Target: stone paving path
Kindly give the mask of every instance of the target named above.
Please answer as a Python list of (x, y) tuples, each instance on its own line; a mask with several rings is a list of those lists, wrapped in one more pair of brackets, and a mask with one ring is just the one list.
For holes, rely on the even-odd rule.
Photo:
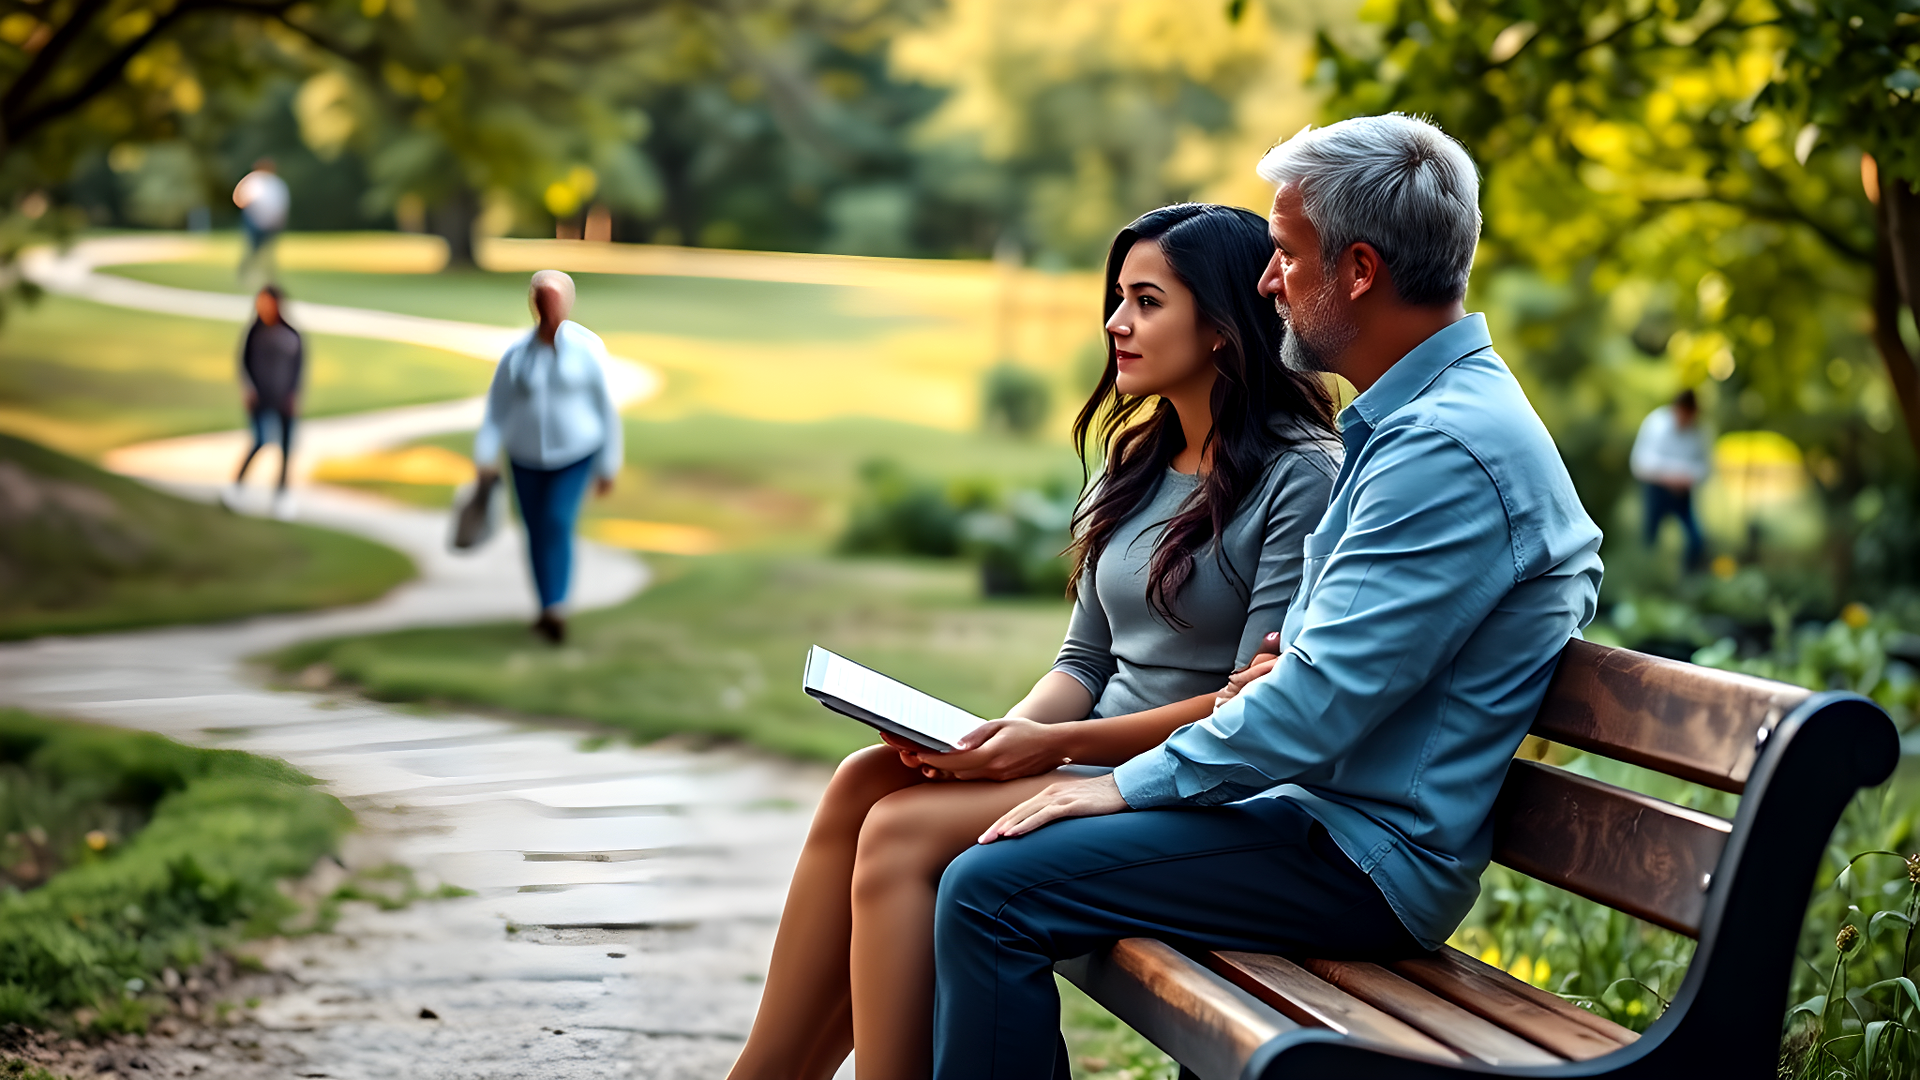
[[(301, 519), (369, 536), (409, 553), (422, 577), (368, 606), (209, 625), (0, 645), (0, 703), (163, 733), (186, 741), (279, 756), (321, 779), (361, 817), (344, 859), (356, 869), (396, 862), (415, 869), (423, 885), (460, 884), (476, 894), (385, 913), (354, 904), (335, 933), (275, 943), (266, 962), (293, 979), (295, 989), (261, 1003), (227, 1038), (150, 1046), (133, 1075), (224, 1077), (547, 1077), (706, 1078), (723, 1076), (749, 1025), (784, 890), (826, 771), (740, 752), (583, 745), (583, 733), (469, 714), (431, 715), (324, 692), (270, 690), (245, 657), (303, 639), (416, 625), (527, 617), (534, 608), (513, 529), (476, 557), (445, 553), (445, 517), (321, 488), (304, 496)], [(618, 551), (581, 544), (575, 607), (615, 604), (645, 585), (645, 566)]]

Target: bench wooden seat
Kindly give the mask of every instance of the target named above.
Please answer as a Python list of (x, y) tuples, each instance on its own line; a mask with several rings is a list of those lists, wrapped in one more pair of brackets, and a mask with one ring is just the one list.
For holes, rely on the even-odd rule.
[(1858, 694), (1825, 693), (1577, 641), (1567, 647), (1531, 732), (1543, 739), (1742, 796), (1731, 822), (1526, 759), (1515, 759), (1494, 809), (1494, 861), (1700, 942), (1672, 1005), (1642, 1036), (1454, 949), (1385, 964), (1221, 951), (1185, 953), (1163, 942), (1134, 938), (1057, 966), (1066, 977), (1181, 1063), (1183, 1076), (1211, 1080), (1276, 1080), (1283, 1077), (1430, 1077), (1488, 1074), (1547, 1077), (1773, 1077), (1795, 943), (1818, 859), (1841, 810), (1858, 789), (1885, 781), (1900, 755), (1897, 735), (1886, 713)]

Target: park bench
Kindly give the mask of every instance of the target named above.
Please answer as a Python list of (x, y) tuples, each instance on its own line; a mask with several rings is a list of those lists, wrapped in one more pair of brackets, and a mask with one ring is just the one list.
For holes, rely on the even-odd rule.
[(1531, 732), (1538, 738), (1742, 796), (1732, 822), (1523, 758), (1514, 759), (1495, 807), (1494, 861), (1699, 942), (1670, 1007), (1641, 1035), (1451, 948), (1386, 965), (1302, 956), (1180, 950), (1158, 940), (1132, 939), (1058, 965), (1058, 971), (1181, 1063), (1182, 1080), (1422, 1078), (1485, 1074), (1537, 1077), (1773, 1077), (1795, 948), (1818, 860), (1844, 806), (1858, 789), (1885, 781), (1899, 758), (1899, 740), (1887, 714), (1858, 694), (1822, 692), (1574, 640), (1563, 655)]

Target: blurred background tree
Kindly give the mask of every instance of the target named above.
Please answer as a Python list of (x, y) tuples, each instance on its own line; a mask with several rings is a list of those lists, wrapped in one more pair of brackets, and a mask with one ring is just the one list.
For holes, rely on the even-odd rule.
[(1098, 257), (1115, 228), (1146, 207), (1192, 197), (1258, 204), (1266, 197), (1245, 163), (1314, 115), (1317, 96), (1302, 83), (1316, 15), (1295, 0), (1217, 7), (1078, 0), (1018, 11), (1003, 0), (649, 0), (620, 4), (578, 0), (68, 0), (0, 2), (0, 95), (9, 103), (3, 198), (31, 209), (73, 207), (93, 224), (172, 227), (231, 224), (230, 187), (259, 156), (273, 156), (295, 192), (292, 229), (429, 228), (449, 239), (454, 266), (468, 263), (474, 224), (487, 232), (876, 255), (979, 256), (1010, 245), (1043, 265), (1084, 265)]
[[(1920, 240), (1912, 183), (1919, 179), (1920, 4), (1910, 0), (1577, 0), (1369, 0), (1362, 11), (1374, 33), (1320, 38), (1318, 75), (1335, 116), (1396, 109), (1429, 115), (1465, 143), (1483, 168), (1486, 223), (1473, 304), (1491, 311), (1588, 502), (1608, 525), (1632, 524), (1626, 455), (1639, 417), (1683, 386), (1699, 385), (1716, 428), (1764, 433), (1721, 446), (1721, 490), (1744, 536), (1732, 548), (1746, 564), (1813, 560), (1815, 582), (1782, 565), (1761, 591), (1804, 614), (1832, 615), (1842, 601), (1920, 582), (1913, 449), (1920, 439), (1911, 277), (1894, 273)], [(1610, 592), (1617, 598), (1650, 583), (1629, 562), (1610, 558)]]

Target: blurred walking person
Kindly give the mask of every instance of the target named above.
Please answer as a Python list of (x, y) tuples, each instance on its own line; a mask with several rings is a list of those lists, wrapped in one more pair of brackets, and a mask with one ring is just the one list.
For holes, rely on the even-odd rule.
[(510, 465), (514, 490), (527, 531), (529, 560), (541, 610), (532, 629), (556, 645), (565, 637), (564, 603), (569, 592), (575, 526), (586, 487), (591, 481), (598, 496), (609, 494), (624, 458), (622, 425), (602, 372), (607, 350), (599, 337), (568, 318), (576, 296), (572, 278), (557, 270), (543, 270), (532, 275), (528, 299), (537, 325), (508, 349), (496, 369), (487, 398), (485, 418), (475, 440), (474, 455), (481, 476), (497, 476), (502, 449)]
[(255, 296), (256, 318), (242, 337), (239, 371), (253, 439), (252, 445), (241, 464), (231, 487), (221, 495), (221, 503), (231, 510), (237, 509), (246, 472), (262, 447), (276, 440), (281, 450), (280, 473), (271, 511), (278, 520), (289, 520), (295, 512), (289, 487), (289, 467), (304, 361), (304, 345), (301, 335), (285, 321), (282, 310), (283, 294), (276, 286), (266, 285)]
[(234, 190), (233, 202), (241, 211), (242, 224), (247, 243), (247, 250), (240, 267), (241, 282), (252, 288), (267, 284), (274, 278), (273, 245), (286, 225), (290, 208), (290, 191), (285, 181), (277, 175), (275, 164), (271, 158), (262, 158), (255, 162), (254, 169), (241, 179)]
[(1700, 569), (1705, 557), (1704, 539), (1695, 518), (1692, 502), (1693, 491), (1712, 472), (1707, 436), (1700, 426), (1697, 397), (1692, 389), (1685, 389), (1668, 405), (1654, 409), (1641, 424), (1630, 455), (1630, 471), (1643, 485), (1645, 497), (1644, 541), (1648, 547), (1655, 545), (1666, 517), (1676, 517), (1685, 535), (1685, 568), (1690, 571)]

